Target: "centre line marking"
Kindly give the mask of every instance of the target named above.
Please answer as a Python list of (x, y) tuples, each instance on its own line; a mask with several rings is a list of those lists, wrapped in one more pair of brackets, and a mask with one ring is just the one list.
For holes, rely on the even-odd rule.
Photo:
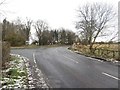
[(78, 63), (78, 62), (66, 56), (63, 56), (66, 58), (76, 63)]
[(120, 79), (107, 73), (103, 72), (101, 73), (112, 78), (118, 80), (120, 80)]

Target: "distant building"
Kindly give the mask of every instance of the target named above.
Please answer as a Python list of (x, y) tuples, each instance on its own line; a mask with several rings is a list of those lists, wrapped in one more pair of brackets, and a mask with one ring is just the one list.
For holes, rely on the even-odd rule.
[(29, 41), (26, 41), (26, 45), (29, 45)]

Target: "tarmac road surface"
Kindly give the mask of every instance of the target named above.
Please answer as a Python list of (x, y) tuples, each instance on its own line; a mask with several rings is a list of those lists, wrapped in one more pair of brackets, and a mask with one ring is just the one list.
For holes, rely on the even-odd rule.
[(32, 49), (15, 49), (11, 50), (11, 53), (15, 54), (19, 54), (26, 57), (30, 59), (30, 63), (36, 63), (38, 68), (40, 69), (46, 78), (47, 82), (49, 83), (51, 87), (56, 88), (118, 88), (118, 81), (120, 80), (118, 77), (118, 66), (111, 64), (110, 63), (101, 61), (97, 59), (86, 57), (87, 56), (77, 54), (67, 49), (67, 47), (59, 47), (45, 48), (40, 47), (42, 48)]

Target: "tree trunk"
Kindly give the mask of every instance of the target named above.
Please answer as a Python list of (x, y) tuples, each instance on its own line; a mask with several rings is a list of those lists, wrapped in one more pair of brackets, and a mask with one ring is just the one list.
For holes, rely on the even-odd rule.
[(91, 43), (89, 48), (90, 50), (90, 54), (94, 54), (93, 43)]
[(41, 44), (41, 38), (39, 38), (39, 47)]

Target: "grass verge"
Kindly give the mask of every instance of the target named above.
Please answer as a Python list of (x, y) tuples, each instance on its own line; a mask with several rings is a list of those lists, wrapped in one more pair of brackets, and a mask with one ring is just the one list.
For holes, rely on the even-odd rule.
[(7, 68), (2, 70), (2, 77), (0, 79), (2, 85), (1, 89), (8, 89), (21, 88), (22, 89), (27, 88), (27, 82), (26, 84), (27, 80), (27, 71), (25, 67), (24, 61), (22, 60), (23, 59), (15, 55), (11, 55), (10, 61), (8, 66), (10, 67)]
[(57, 47), (64, 46), (68, 46), (70, 45), (65, 45), (56, 44), (52, 45), (40, 45), (42, 46), (34, 45), (29, 45), (17, 47), (11, 47), (11, 49), (29, 49), (42, 48), (46, 48)]

